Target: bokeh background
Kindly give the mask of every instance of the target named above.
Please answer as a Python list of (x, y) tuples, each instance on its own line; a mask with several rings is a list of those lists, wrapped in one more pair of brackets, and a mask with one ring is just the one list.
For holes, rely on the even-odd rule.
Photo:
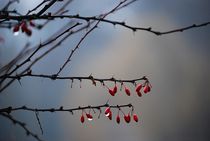
[[(20, 106), (24, 105), (32, 107), (43, 108), (57, 107), (61, 106), (68, 107), (73, 107), (89, 105), (98, 105), (103, 104), (109, 99), (110, 104), (122, 104), (133, 103), (135, 107), (135, 111), (140, 117), (140, 122), (127, 124), (123, 122), (119, 125), (103, 116), (99, 119), (96, 118), (91, 122), (80, 123), (80, 118), (81, 112), (76, 112), (73, 116), (69, 113), (41, 113), (40, 118), (44, 132), (42, 136), (34, 113), (18, 112), (14, 113), (17, 119), (24, 121), (32, 131), (38, 133), (43, 140), (54, 141), (66, 141), (73, 140), (77, 141), (90, 140), (113, 141), (162, 141), (166, 140), (173, 141), (181, 140), (190, 141), (210, 141), (210, 92), (209, 88), (210, 84), (210, 65), (209, 61), (210, 57), (210, 26), (190, 30), (182, 33), (177, 33), (161, 36), (157, 36), (147, 32), (141, 31), (134, 33), (127, 29), (117, 26), (101, 23), (97, 29), (89, 35), (81, 45), (81, 47), (73, 57), (71, 64), (65, 70), (62, 75), (75, 76), (87, 76), (91, 74), (96, 77), (103, 78), (109, 78), (113, 76), (122, 79), (131, 79), (147, 75), (153, 87), (151, 93), (140, 98), (133, 91), (130, 97), (126, 96), (123, 92), (119, 92), (115, 97), (110, 97), (105, 88), (99, 85), (96, 87), (87, 81), (82, 81), (82, 88), (79, 88), (79, 82), (75, 81), (72, 88), (70, 88), (71, 81), (54, 81), (46, 79), (34, 78), (25, 78), (21, 80), (21, 85), (17, 82), (14, 83), (0, 95), (0, 107), (15, 106)], [(109, 16), (108, 19), (123, 21), (130, 25), (144, 27), (152, 26), (155, 30), (164, 31), (197, 23), (210, 21), (210, 1), (208, 0), (139, 0), (133, 4)], [(15, 37), (9, 29), (0, 29), (0, 36), (5, 37), (5, 42), (0, 44), (0, 66), (4, 65), (16, 55), (22, 48), (26, 42), (30, 42), (32, 46), (45, 39), (59, 28), (63, 23), (62, 19), (49, 23), (42, 31), (34, 30), (32, 37), (26, 37), (23, 33)], [(64, 42), (60, 48), (54, 51), (32, 68), (33, 72), (46, 74), (47, 73), (51, 74), (56, 72), (63, 61), (68, 56), (68, 52), (73, 48), (84, 33), (83, 31)], [(68, 6), (69, 14), (80, 14), (86, 16), (91, 16), (103, 13), (118, 4), (118, 1), (106, 0), (102, 1), (92, 0), (75, 0)], [(26, 137), (24, 131), (18, 126), (14, 126), (11, 122), (0, 116), (0, 141), (30, 141), (35, 140), (31, 137)], [(14, 8), (24, 13), (42, 1), (20, 0), (20, 4), (14, 4), (10, 9)], [(5, 0), (0, 0), (1, 8), (8, 2)], [(127, 85), (133, 90), (135, 88), (131, 85)], [(56, 6), (50, 9), (52, 12)], [(114, 116), (118, 113), (115, 110)], [(108, 86), (114, 86), (109, 83)]]

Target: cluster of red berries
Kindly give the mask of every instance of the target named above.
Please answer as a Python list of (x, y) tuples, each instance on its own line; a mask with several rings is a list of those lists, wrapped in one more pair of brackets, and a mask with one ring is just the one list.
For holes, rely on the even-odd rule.
[[(134, 114), (132, 109), (131, 115), (130, 113), (130, 112), (127, 114), (126, 114), (122, 111), (121, 110), (120, 108), (118, 111), (118, 113), (116, 117), (116, 121), (119, 125), (120, 123), (120, 116), (119, 111), (120, 111), (123, 113), (125, 122), (128, 123), (130, 123), (131, 119), (131, 116), (132, 116), (134, 121), (137, 122), (138, 122), (138, 118), (137, 114)], [(89, 121), (92, 121), (93, 119), (93, 117), (90, 112), (88, 113), (87, 113), (82, 110), (82, 114), (80, 118), (80, 122), (83, 123), (84, 123), (85, 119), (84, 112), (86, 116)], [(111, 121), (112, 119), (112, 112), (110, 107), (108, 107), (105, 109), (105, 113), (104, 113), (106, 117), (108, 117)]]
[[(125, 113), (121, 111), (123, 113), (125, 122), (128, 123), (130, 123), (131, 119), (131, 116), (132, 115), (134, 121), (137, 122), (138, 122), (138, 118), (137, 114), (134, 114), (133, 111), (132, 111), (130, 116), (130, 112), (126, 115)], [(111, 121), (112, 119), (112, 112), (110, 107), (109, 107), (105, 109), (105, 116), (109, 118)], [(120, 116), (119, 111), (121, 110), (118, 110), (118, 113), (116, 117), (116, 121), (119, 125), (120, 121)]]
[[(143, 91), (145, 94), (151, 91), (151, 83), (150, 85), (149, 81), (147, 81), (143, 84), (140, 84), (136, 85), (136, 86), (135, 90), (138, 96), (141, 97), (142, 95), (141, 90), (143, 87)], [(110, 95), (112, 96), (116, 96), (114, 95), (116, 94), (118, 89), (116, 83), (115, 86), (113, 88), (109, 88), (106, 86)], [(122, 84), (123, 88), (124, 86), (124, 91), (126, 94), (126, 95), (130, 96), (131, 94), (131, 92), (129, 88), (123, 83)]]
[(23, 34), (24, 32), (27, 36), (31, 36), (32, 34), (32, 30), (28, 27), (30, 26), (31, 27), (35, 27), (35, 25), (32, 21), (26, 22), (28, 21), (22, 21), (22, 22), (14, 26), (13, 31), (14, 35), (18, 35), (19, 33), (20, 28)]

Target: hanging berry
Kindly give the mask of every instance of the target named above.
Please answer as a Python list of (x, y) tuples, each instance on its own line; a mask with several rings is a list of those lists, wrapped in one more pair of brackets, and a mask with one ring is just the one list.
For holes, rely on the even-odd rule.
[(115, 94), (113, 90), (112, 89), (108, 89), (108, 90), (110, 94), (110, 95), (114, 96)]
[(110, 111), (108, 117), (111, 121), (112, 119), (112, 111)]
[(84, 123), (85, 119), (83, 114), (82, 114), (80, 119), (81, 123)]
[(107, 116), (108, 117), (110, 113), (111, 110), (109, 106), (108, 108), (105, 109), (105, 116)]
[(136, 87), (135, 91), (138, 92), (141, 90), (142, 86), (142, 84), (138, 84)]
[(133, 120), (136, 122), (138, 122), (138, 116), (135, 114), (133, 114)]
[(119, 125), (120, 123), (120, 118), (119, 113), (116, 118), (116, 121)]
[(19, 34), (20, 25), (18, 24), (16, 25), (15, 25), (13, 29), (13, 33), (15, 36)]
[(147, 84), (146, 84), (143, 89), (143, 90), (145, 94), (149, 92), (150, 92), (151, 89), (149, 85)]
[(117, 88), (116, 83), (113, 89), (114, 94), (118, 93), (117, 92)]
[(92, 115), (89, 113), (90, 114), (86, 113), (86, 116), (89, 121), (92, 121), (93, 119)]
[(130, 113), (127, 114), (129, 115), (124, 115), (124, 120), (127, 122), (125, 123), (129, 123), (131, 118), (130, 117)]
[(124, 88), (126, 94), (129, 96), (131, 95), (131, 93), (129, 89), (125, 86), (125, 90)]

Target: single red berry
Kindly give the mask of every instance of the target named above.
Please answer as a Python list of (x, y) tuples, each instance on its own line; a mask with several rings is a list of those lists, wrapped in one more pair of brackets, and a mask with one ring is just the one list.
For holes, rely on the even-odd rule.
[(150, 92), (151, 89), (150, 86), (147, 85), (143, 87), (145, 88), (143, 89), (144, 93)]
[(135, 114), (133, 114), (133, 120), (136, 122), (138, 122), (138, 116)]
[(139, 91), (138, 90), (137, 94), (140, 98), (142, 95), (143, 94)]
[(129, 97), (131, 95), (130, 91), (126, 86), (125, 88), (125, 92)]
[(31, 36), (32, 34), (32, 33), (31, 29), (26, 28), (25, 31), (26, 35)]
[(130, 114), (128, 112), (128, 115), (124, 115), (124, 120), (128, 123), (129, 123), (131, 118), (130, 119)]
[(111, 110), (110, 107), (107, 107), (105, 110), (105, 116), (107, 116), (108, 117), (110, 113)]
[(111, 121), (112, 119), (112, 112), (110, 110), (108, 117)]
[(116, 121), (119, 125), (120, 121), (120, 117), (121, 116), (117, 115), (116, 120)]
[(139, 92), (141, 90), (142, 86), (142, 84), (139, 84), (137, 85), (135, 90), (137, 91), (135, 92)]
[(117, 92), (117, 86), (115, 85), (113, 89), (114, 94), (118, 93)]
[(86, 113), (86, 116), (89, 121), (91, 121), (93, 118), (91, 114)]
[(27, 26), (26, 22), (22, 22), (21, 24), (21, 28), (22, 32), (24, 32), (28, 29)]
[(18, 24), (14, 26), (13, 31), (14, 33), (19, 31), (20, 27), (20, 25)]
[(35, 27), (35, 26), (34, 22), (30, 21), (29, 22), (29, 23), (31, 27)]
[(81, 123), (84, 123), (85, 119), (83, 113), (80, 119)]
[(109, 92), (113, 97), (115, 95), (114, 91), (110, 89), (109, 88)]

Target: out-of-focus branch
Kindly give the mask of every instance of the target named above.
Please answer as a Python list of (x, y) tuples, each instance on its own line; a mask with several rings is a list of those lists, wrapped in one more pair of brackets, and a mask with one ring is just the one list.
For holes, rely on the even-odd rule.
[(25, 123), (20, 121), (16, 119), (11, 115), (6, 112), (3, 112), (0, 110), (1, 111), (0, 114), (2, 116), (8, 119), (13, 122), (13, 123), (18, 125), (24, 130), (25, 130), (27, 136), (31, 135), (33, 137), (38, 141), (43, 141), (43, 140), (39, 138), (39, 136), (31, 131), (27, 128)]

